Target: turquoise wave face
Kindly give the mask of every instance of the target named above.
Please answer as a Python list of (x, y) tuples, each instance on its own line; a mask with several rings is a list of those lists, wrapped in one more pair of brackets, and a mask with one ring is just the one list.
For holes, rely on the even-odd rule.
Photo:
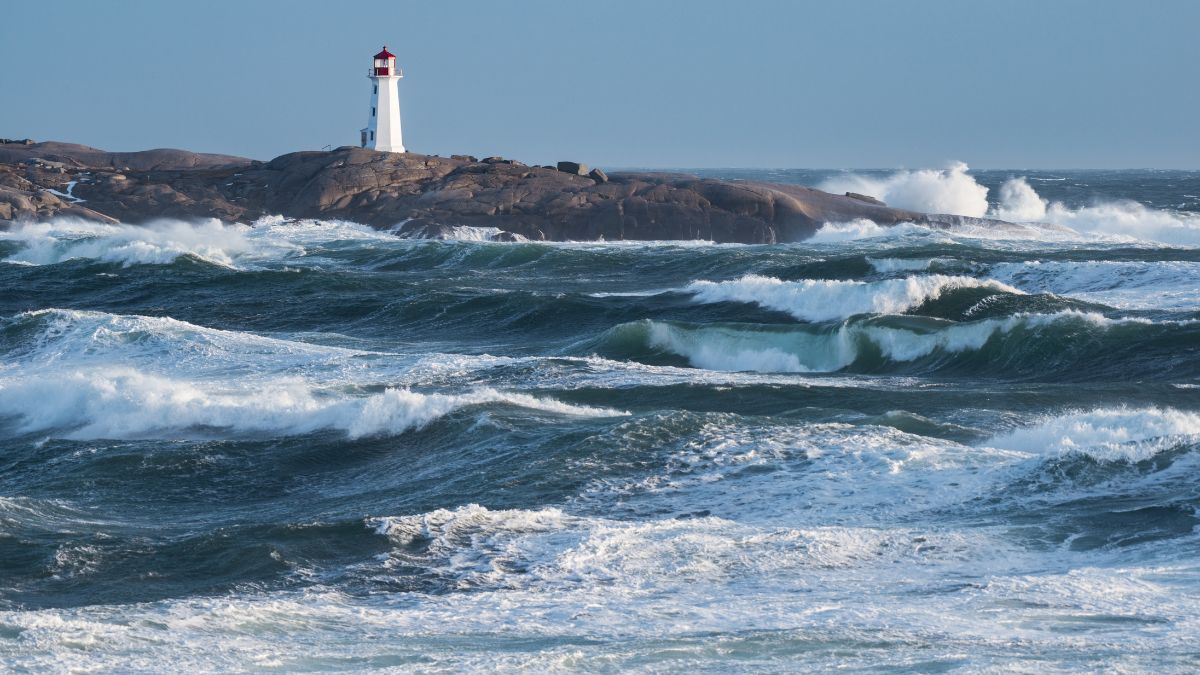
[(404, 240), (352, 224), (266, 219), (253, 227), (219, 222), (107, 226), (66, 221), (18, 226), (0, 235), (0, 641), (5, 668), (137, 670), (167, 663), (200, 670), (412, 668), (484, 670), (542, 668), (773, 670), (887, 665), (899, 669), (1114, 666), (1166, 670), (1188, 662), (1200, 581), (1195, 568), (1200, 446), (1200, 252), (1193, 248), (1055, 230), (1004, 233), (843, 228), (813, 243), (766, 247), (693, 244), (560, 244)]

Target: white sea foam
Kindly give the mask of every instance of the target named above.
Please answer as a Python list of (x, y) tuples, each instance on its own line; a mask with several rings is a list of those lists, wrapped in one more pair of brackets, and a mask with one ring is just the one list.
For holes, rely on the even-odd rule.
[(14, 526), (75, 535), (93, 532), (99, 528), (112, 524), (104, 515), (88, 510), (82, 510), (63, 500), (53, 499), (39, 499), (18, 497), (0, 497), (0, 533), (11, 530)]
[[(499, 228), (493, 227), (463, 226), (454, 226), (449, 233), (438, 238), (461, 241), (487, 242), (498, 241), (500, 236), (506, 233)], [(528, 241), (525, 237), (515, 234), (507, 233), (515, 241), (520, 242)]]
[(1147, 240), (1173, 244), (1200, 245), (1200, 216), (1188, 213), (1151, 209), (1131, 200), (1100, 202), (1077, 208), (1071, 208), (1059, 202), (1051, 202), (1041, 197), (1024, 177), (1010, 179), (1000, 186), (998, 205), (988, 214), (1001, 219), (1024, 223), (1047, 222), (1071, 228), (1079, 232), (1105, 236), (1126, 241)]
[(1150, 241), (1192, 247), (1200, 246), (1200, 214), (1152, 209), (1133, 201), (1115, 201), (1073, 209), (1056, 202), (1048, 206), (1045, 221), (1069, 227), (1078, 231), (1131, 240)]
[(337, 220), (293, 219), (277, 215), (261, 217), (252, 224), (251, 237), (269, 242), (281, 241), (290, 246), (316, 246), (340, 242), (371, 242), (394, 243), (398, 240), (393, 234), (351, 221)]
[(1000, 219), (1021, 222), (1042, 221), (1046, 216), (1048, 201), (1040, 197), (1024, 178), (1012, 178), (1003, 183), (999, 191), (999, 205), (993, 210), (992, 215)]
[[(843, 377), (824, 376), (810, 377), (788, 371), (769, 371), (765, 372), (702, 370), (696, 368), (646, 364), (635, 361), (616, 360), (591, 355), (583, 357), (532, 357), (521, 361), (513, 360), (505, 363), (523, 363), (529, 366), (520, 373), (505, 371), (507, 381), (517, 382), (524, 388), (571, 390), (600, 388), (618, 390), (634, 387), (666, 387), (682, 385), (703, 385), (723, 388), (748, 386), (779, 385), (792, 387), (849, 388), (890, 391), (916, 385), (916, 378), (847, 375)], [(478, 378), (484, 375), (483, 371), (494, 363), (476, 356), (454, 358), (463, 360), (462, 373)], [(407, 370), (407, 377), (415, 380), (422, 377), (425, 371), (419, 365)], [(453, 357), (439, 354), (435, 361), (440, 362)], [(423, 384), (442, 384), (440, 379), (435, 381)]]
[[(61, 381), (81, 373), (101, 372), (119, 363), (143, 376), (253, 397), (255, 392), (294, 388), (304, 397), (313, 392), (340, 392), (369, 388), (378, 391), (402, 382), (415, 389), (442, 391), (456, 388), (466, 378), (476, 387), (567, 390), (600, 387), (618, 389), (633, 386), (669, 386), (702, 382), (716, 386), (732, 386), (785, 383), (791, 386), (808, 386), (796, 375), (719, 372), (609, 360), (596, 357), (519, 357), (431, 353), (399, 354), (346, 348), (212, 328), (168, 318), (49, 308), (20, 314), (0, 322), (36, 327), (0, 361), (0, 376), (23, 374), (27, 380)], [(881, 387), (904, 386), (899, 378), (823, 378), (811, 384), (823, 387)], [(504, 368), (503, 381), (490, 382), (497, 368)]]
[(73, 259), (82, 258), (117, 263), (127, 266), (139, 264), (167, 264), (186, 254), (219, 265), (232, 266), (235, 258), (255, 250), (255, 246), (247, 237), (248, 227), (227, 225), (213, 219), (195, 223), (162, 220), (143, 226), (102, 224), (69, 218), (58, 218), (45, 223), (16, 225), (11, 231), (0, 233), (0, 238), (22, 243), (26, 246), (6, 260), (40, 265), (54, 264)]
[(607, 291), (586, 293), (590, 297), (600, 298), (617, 297), (651, 297), (672, 292), (676, 289), (649, 289), (651, 290), (629, 291)]
[(603, 442), (621, 450), (609, 456), (616, 463), (635, 456), (646, 468), (633, 476), (618, 475), (597, 477), (577, 499), (578, 504), (625, 517), (654, 518), (664, 513), (709, 514), (747, 524), (786, 526), (800, 522), (830, 526), (878, 526), (938, 509), (951, 508), (1001, 488), (1000, 473), (1029, 459), (1026, 454), (1002, 449), (968, 446), (883, 425), (828, 423), (785, 424), (721, 413), (674, 413), (634, 417), (604, 431)]
[[(1190, 654), (1200, 604), (1191, 589), (1194, 565), (1122, 565), (1121, 551), (1028, 550), (1008, 527), (957, 523), (951, 505), (965, 500), (1005, 498), (1005, 485), (1026, 454), (967, 447), (880, 428), (824, 425), (741, 428), (715, 419), (710, 431), (669, 452), (657, 482), (592, 485), (587, 492), (615, 487), (624, 503), (654, 497), (636, 519), (587, 511), (586, 503), (501, 509), (470, 504), (365, 518), (363, 529), (379, 535), (388, 552), (336, 571), (366, 585), (417, 584), (415, 591), (344, 594), (320, 583), (304, 590), (244, 591), (140, 603), (0, 612), (0, 626), (20, 637), (0, 641), (0, 665), (45, 670), (96, 668), (115, 671), (151, 670), (165, 662), (191, 670), (347, 670), (365, 664), (457, 670), (656, 669), (664, 663), (701, 670), (794, 668), (797, 652), (814, 668), (928, 668), (930, 663), (961, 664), (966, 652), (975, 666), (1094, 663), (1096, 639), (1117, 645), (1133, 665), (1154, 666), (1165, 651)], [(70, 549), (64, 572), (87, 570), (88, 551)], [(695, 506), (713, 510), (713, 515), (672, 516)], [(738, 489), (704, 490), (725, 481), (742, 481)], [(776, 471), (738, 472), (759, 463)]]
[[(752, 526), (716, 517), (629, 522), (571, 515), (556, 507), (533, 510), (490, 510), (475, 504), (409, 516), (372, 519), (369, 523), (395, 543), (390, 565), (426, 567), (459, 588), (568, 587), (614, 583), (643, 587), (702, 582), (719, 583), (739, 578), (758, 578), (874, 567), (899, 559), (928, 561), (965, 556), (973, 548), (993, 545), (988, 537), (925, 535), (938, 543), (924, 548), (913, 542), (922, 535), (914, 531), (835, 526), (807, 528)], [(419, 543), (418, 553), (410, 552)]]
[[(882, 178), (847, 174), (828, 179), (820, 185), (821, 189), (837, 193), (850, 191), (868, 194), (881, 198), (891, 206), (929, 213), (942, 213), (973, 217), (992, 217), (1024, 224), (1050, 223), (1095, 238), (1122, 241), (1149, 241), (1175, 245), (1200, 246), (1200, 217), (1194, 213), (1152, 209), (1133, 201), (1111, 201), (1075, 208), (1046, 200), (1023, 177), (1011, 178), (1000, 186), (995, 207), (989, 210), (988, 189), (977, 182), (968, 172), (966, 164), (958, 162), (943, 170), (899, 171)], [(868, 221), (857, 221), (849, 224), (831, 224), (822, 229), (813, 241), (844, 241), (885, 236), (889, 230)], [(996, 238), (1025, 238), (1059, 240), (1066, 234), (1033, 227), (1024, 233), (1017, 231), (991, 232), (971, 226), (953, 230), (957, 234)]]
[[(1000, 226), (987, 222), (973, 223), (969, 222), (937, 227), (907, 223), (885, 226), (881, 226), (869, 220), (860, 219), (845, 223), (827, 222), (804, 244), (834, 244), (860, 241), (862, 245), (889, 247), (900, 245), (949, 244), (961, 242), (973, 243), (978, 240), (993, 242), (1004, 242), (1011, 246), (1021, 243), (1027, 246), (1032, 243), (1094, 241), (1113, 241), (1112, 237), (1081, 234), (1067, 227), (1035, 223), (1010, 223)], [(1117, 241), (1130, 241), (1127, 236)]]
[(989, 275), (1030, 292), (1064, 295), (1123, 309), (1200, 309), (1200, 263), (1189, 261), (1043, 261), (1033, 260), (1017, 263), (1002, 263), (991, 267)]
[(8, 231), (0, 233), (0, 239), (20, 243), (24, 247), (6, 258), (7, 262), (40, 265), (55, 264), (74, 259), (87, 259), (120, 264), (124, 266), (170, 264), (184, 255), (226, 267), (248, 267), (262, 263), (298, 259), (305, 255), (307, 247), (349, 240), (398, 241), (394, 236), (374, 230), (366, 226), (340, 221), (290, 220), (275, 216), (261, 219), (252, 226), (209, 219), (192, 222), (161, 218), (143, 225), (105, 224), (68, 217), (58, 217), (39, 223), (18, 224)]
[(1100, 329), (1122, 324), (1150, 323), (1143, 319), (1109, 319), (1100, 314), (1070, 310), (1051, 314), (1017, 314), (1002, 318), (959, 323), (950, 322), (928, 331), (871, 324), (845, 324), (830, 332), (812, 332), (790, 329), (746, 329), (733, 326), (685, 327), (668, 323), (652, 322), (648, 324), (648, 340), (651, 346), (686, 357), (693, 366), (715, 370), (773, 372), (831, 372), (847, 367), (855, 361), (866, 347), (877, 349), (884, 357), (896, 361), (912, 361), (940, 351), (951, 353), (979, 350), (992, 339), (1010, 333), (1018, 328), (1035, 329), (1063, 322), (1083, 322)]
[(994, 280), (958, 276), (926, 275), (870, 282), (839, 280), (811, 280), (785, 281), (770, 277), (748, 275), (738, 279), (724, 282), (695, 281), (684, 290), (694, 294), (696, 301), (704, 303), (729, 302), (753, 303), (766, 308), (786, 312), (803, 321), (824, 321), (848, 317), (859, 314), (889, 314), (902, 313), (940, 296), (951, 289), (978, 288), (1007, 293), (1022, 294), (1020, 290)]
[(801, 373), (812, 372), (832, 372), (851, 364), (858, 353), (848, 340), (831, 339), (827, 336), (804, 333), (775, 333), (753, 332), (733, 328), (713, 327), (702, 329), (688, 329), (665, 323), (649, 323), (648, 345), (685, 357), (694, 366), (710, 370)]
[[(813, 667), (926, 667), (932, 662), (959, 663), (968, 651), (974, 665), (1076, 664), (1095, 657), (1096, 634), (1151, 664), (1166, 649), (1189, 653), (1200, 605), (1190, 589), (1194, 566), (1122, 566), (1122, 551), (1028, 550), (1008, 527), (956, 523), (954, 505), (1003, 498), (1014, 471), (1045, 453), (967, 447), (883, 428), (839, 424), (760, 427), (715, 414), (702, 432), (652, 457), (651, 474), (591, 484), (584, 491), (605, 509), (588, 511), (589, 502), (501, 510), (472, 504), (364, 519), (389, 547), (385, 554), (337, 571), (363, 584), (419, 584), (413, 591), (344, 594), (321, 584), (301, 591), (244, 592), (139, 603), (0, 612), (0, 625), (21, 637), (0, 642), (0, 665), (50, 670), (88, 667), (109, 670), (152, 670), (165, 661), (191, 670), (350, 669), (366, 663), (434, 666), (447, 670), (523, 670), (531, 668), (653, 668), (664, 663), (716, 670), (745, 665), (775, 670), (793, 667), (799, 651)], [(628, 422), (628, 439), (650, 451), (664, 419)], [(88, 573), (89, 551), (75, 546), (63, 551), (61, 574)], [(632, 503), (636, 517), (613, 516), (610, 511)]]
[(1114, 461), (1140, 461), (1181, 444), (1200, 442), (1200, 414), (1168, 408), (1103, 408), (1074, 411), (1042, 419), (1031, 426), (1020, 428), (993, 438), (987, 445), (994, 447), (1043, 454), (1082, 453), (1099, 460)]
[(833, 244), (861, 240), (892, 239), (903, 238), (907, 236), (928, 236), (938, 234), (929, 228), (911, 223), (902, 223), (890, 226), (881, 226), (869, 219), (856, 219), (845, 223), (834, 222), (826, 223), (811, 237), (804, 242), (808, 244)]
[[(87, 670), (142, 672), (161, 670), (164, 663), (189, 671), (344, 671), (372, 667), (460, 672), (560, 672), (578, 670), (661, 671), (664, 664), (697, 672), (797, 670), (797, 654), (803, 654), (805, 670), (930, 670), (930, 664), (1007, 671), (1029, 670), (1029, 664), (1065, 671), (1099, 663), (1132, 672), (1187, 670), (1200, 605), (1175, 576), (1188, 577), (1191, 569), (1138, 566), (1108, 568), (1082, 562), (1065, 574), (1020, 570), (1007, 550), (960, 563), (912, 564), (918, 550), (933, 551), (948, 539), (935, 536), (923, 548), (919, 532), (906, 546), (899, 535), (893, 548), (868, 541), (855, 548), (849, 535), (823, 553), (819, 542), (801, 544), (836, 563), (823, 572), (814, 565), (809, 575), (783, 574), (774, 580), (737, 571), (696, 584), (707, 543), (722, 547), (700, 534), (663, 559), (663, 568), (693, 547), (701, 557), (671, 585), (666, 573), (642, 583), (632, 574), (614, 583), (499, 589), (483, 593), (377, 593), (350, 595), (326, 589), (206, 596), (143, 603), (0, 612), (0, 624), (20, 637), (0, 642), (0, 666), (48, 672)], [(880, 561), (867, 571), (841, 565), (837, 552)], [(755, 558), (753, 548), (740, 558), (747, 571), (770, 566), (771, 557)], [(617, 574), (639, 569), (633, 560), (606, 568)], [(604, 579), (596, 567), (582, 563), (591, 580)], [(975, 540), (964, 547), (950, 538), (952, 548), (971, 554)], [(1097, 654), (1096, 641), (1102, 639), (1107, 652)]]
[[(0, 321), (0, 328), (16, 325), (34, 329), (0, 359), (0, 376), (7, 369), (45, 378), (123, 363), (145, 374), (192, 381), (225, 382), (231, 387), (252, 390), (260, 384), (292, 379), (324, 390), (345, 387), (382, 389), (402, 381), (414, 387), (440, 389), (454, 386), (463, 379), (485, 384), (491, 370), (508, 366), (520, 367), (505, 371), (505, 382), (518, 382), (522, 387), (575, 389), (598, 381), (621, 387), (649, 378), (665, 382), (686, 382), (697, 377), (695, 369), (657, 367), (588, 357), (522, 357), (424, 352), (410, 354), (358, 349), (302, 341), (296, 338), (329, 340), (332, 334), (273, 337), (246, 332), (210, 328), (166, 317), (153, 317), (64, 309), (48, 309), (22, 313)], [(721, 375), (721, 381), (741, 381), (739, 376)]]
[[(564, 415), (604, 415), (621, 411), (565, 404), (551, 399), (479, 386), (464, 391), (419, 393), (397, 383), (424, 382), (454, 387), (455, 377), (508, 363), (513, 360), (484, 356), (431, 355), (407, 356), (334, 347), (203, 327), (169, 318), (116, 315), (101, 312), (52, 309), (19, 314), (5, 323), (36, 327), (0, 368), (0, 415), (16, 418), (22, 432), (47, 432), (74, 438), (151, 438), (216, 435), (302, 434), (320, 430), (341, 431), (352, 437), (397, 433), (420, 427), (463, 407), (500, 404)], [(378, 392), (368, 395), (357, 393), (366, 388)]]
[(914, 272), (925, 271), (931, 268), (939, 260), (930, 258), (918, 259), (884, 258), (868, 258), (867, 261), (876, 272), (883, 274), (888, 274), (898, 272)]
[(854, 174), (840, 175), (824, 181), (819, 187), (823, 190), (835, 193), (854, 192), (870, 195), (882, 200), (892, 207), (928, 213), (951, 214), (978, 217), (984, 216), (988, 209), (987, 188), (978, 184), (968, 173), (969, 167), (963, 162), (952, 162), (944, 169), (902, 170), (881, 179)]
[(1200, 215), (1188, 212), (1152, 209), (1132, 200), (1122, 200), (1099, 202), (1076, 208), (1069, 207), (1060, 202), (1050, 202), (1042, 197), (1021, 177), (1004, 182), (1000, 192), (1000, 202), (990, 215), (1015, 222), (1045, 222), (1067, 227), (1079, 232), (1118, 241), (1148, 241), (1187, 246), (1200, 246)]
[(300, 380), (277, 379), (257, 382), (253, 388), (240, 388), (229, 382), (192, 381), (147, 374), (129, 368), (100, 368), (55, 374), (0, 378), (0, 415), (17, 418), (20, 433), (49, 433), (71, 439), (113, 438), (117, 439), (276, 435), (300, 435), (322, 430), (342, 431), (352, 438), (400, 433), (422, 427), (463, 407), (502, 404), (561, 415), (616, 416), (627, 414), (613, 409), (573, 405), (551, 399), (481, 388), (462, 393), (421, 393), (402, 388), (390, 388), (380, 393), (362, 397), (316, 388)]
[(23, 347), (22, 352), (29, 360), (48, 362), (69, 358), (76, 364), (89, 361), (92, 354), (104, 361), (119, 356), (125, 359), (140, 354), (168, 357), (176, 365), (186, 352), (194, 352), (208, 360), (220, 353), (247, 356), (266, 356), (272, 354), (297, 353), (309, 358), (361, 356), (375, 352), (313, 344), (264, 336), (246, 332), (210, 328), (171, 318), (136, 315), (123, 315), (97, 311), (49, 308), (20, 313), (8, 319), (8, 323), (39, 322), (38, 331)]

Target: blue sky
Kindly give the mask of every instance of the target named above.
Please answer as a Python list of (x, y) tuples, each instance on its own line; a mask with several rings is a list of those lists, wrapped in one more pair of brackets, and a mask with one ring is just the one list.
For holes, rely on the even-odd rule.
[(1198, 167), (1200, 163), (1200, 2), (1187, 0), (879, 1), (688, 0), (355, 2), (247, 0), (82, 2), (78, 1), (6, 3), (0, 28), (0, 136), (73, 141), (110, 149), (174, 147), (268, 158), (290, 151), (356, 143), (369, 108), (368, 59), (385, 43), (399, 56), (406, 146), (419, 153), (499, 154), (541, 164), (567, 158), (612, 167), (923, 167), (960, 159), (977, 168)]

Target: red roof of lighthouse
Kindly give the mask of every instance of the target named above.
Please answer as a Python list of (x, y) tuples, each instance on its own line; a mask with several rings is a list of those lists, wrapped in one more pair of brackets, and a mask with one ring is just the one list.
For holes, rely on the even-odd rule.
[(380, 59), (393, 58), (396, 56), (387, 50), (386, 46), (384, 46), (382, 51), (376, 54), (373, 58), (376, 59)]

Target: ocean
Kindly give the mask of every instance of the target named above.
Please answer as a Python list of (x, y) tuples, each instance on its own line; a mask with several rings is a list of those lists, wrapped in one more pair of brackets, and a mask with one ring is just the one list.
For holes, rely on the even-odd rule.
[(284, 220), (104, 225), (61, 218), (0, 231), (0, 663), (5, 671), (605, 671), (778, 672), (882, 669), (913, 672), (1196, 671), (1200, 654), (1200, 171), (972, 171), (961, 165), (933, 171), (706, 170), (704, 176), (807, 184), (874, 195), (894, 206), (1008, 218), (1020, 227), (943, 229), (830, 222), (811, 241), (764, 247), (697, 242), (491, 243), (487, 229), (461, 228), (455, 241), (406, 240), (353, 223)]

